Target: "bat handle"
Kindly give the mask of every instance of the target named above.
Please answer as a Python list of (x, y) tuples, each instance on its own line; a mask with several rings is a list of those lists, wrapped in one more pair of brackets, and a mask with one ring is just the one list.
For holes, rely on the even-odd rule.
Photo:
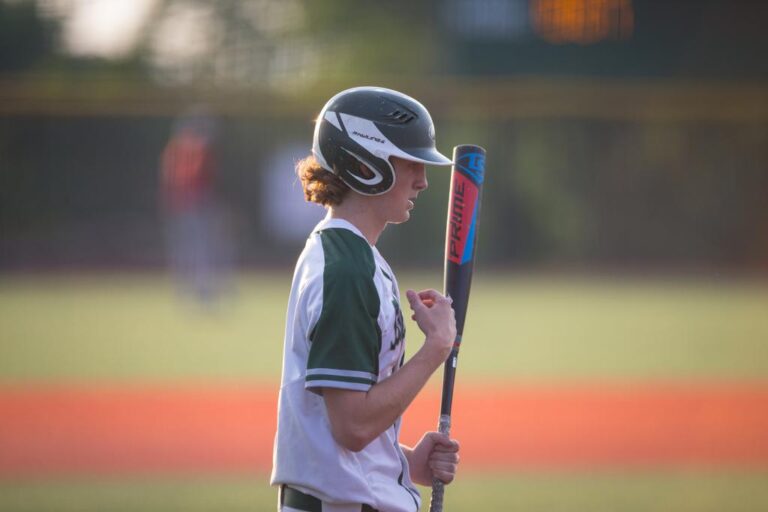
[[(445, 484), (440, 480), (436, 478), (433, 478), (432, 485), (432, 492), (429, 512), (443, 512), (443, 501)], [(451, 416), (447, 414), (442, 414), (439, 420), (438, 431), (448, 436), (450, 435), (451, 421)]]

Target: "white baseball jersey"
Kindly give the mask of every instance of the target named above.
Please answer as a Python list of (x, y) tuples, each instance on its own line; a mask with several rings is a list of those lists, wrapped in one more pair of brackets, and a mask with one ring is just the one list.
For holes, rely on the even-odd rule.
[(310, 236), (296, 266), (287, 313), (282, 377), (271, 484), (286, 484), (329, 503), (367, 504), (383, 512), (415, 512), (420, 506), (419, 494), (410, 479), (408, 464), (399, 444), (400, 419), (361, 451), (353, 452), (342, 447), (333, 438), (321, 389), (327, 387), (364, 391), (389, 377), (402, 366), (404, 359), (404, 324), (399, 302), (399, 291), (393, 273), (376, 248), (370, 245), (357, 228), (347, 221), (328, 217), (318, 224)]

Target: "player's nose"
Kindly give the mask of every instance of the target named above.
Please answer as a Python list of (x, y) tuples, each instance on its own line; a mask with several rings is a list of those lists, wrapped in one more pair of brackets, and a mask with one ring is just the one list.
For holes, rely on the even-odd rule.
[(414, 188), (419, 191), (425, 190), (428, 186), (428, 182), (426, 174), (426, 169), (423, 165), (416, 173), (416, 178), (414, 182)]

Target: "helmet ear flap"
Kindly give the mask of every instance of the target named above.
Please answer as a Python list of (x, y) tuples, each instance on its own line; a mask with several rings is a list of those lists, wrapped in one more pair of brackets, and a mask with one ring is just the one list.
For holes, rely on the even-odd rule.
[(365, 164), (359, 161), (358, 168), (356, 174), (366, 179), (372, 179), (377, 175)]
[(394, 184), (395, 180), (394, 170), (391, 164), (386, 160), (375, 156), (362, 148), (354, 148), (358, 151), (350, 150), (342, 146), (334, 160), (333, 171), (351, 188), (362, 195), (380, 195), (390, 190)]

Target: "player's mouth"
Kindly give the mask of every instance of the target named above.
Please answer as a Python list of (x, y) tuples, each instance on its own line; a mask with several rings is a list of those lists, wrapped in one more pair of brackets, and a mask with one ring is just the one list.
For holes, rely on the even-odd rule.
[(415, 202), (416, 198), (415, 197), (408, 200), (408, 209), (411, 210), (415, 207)]

